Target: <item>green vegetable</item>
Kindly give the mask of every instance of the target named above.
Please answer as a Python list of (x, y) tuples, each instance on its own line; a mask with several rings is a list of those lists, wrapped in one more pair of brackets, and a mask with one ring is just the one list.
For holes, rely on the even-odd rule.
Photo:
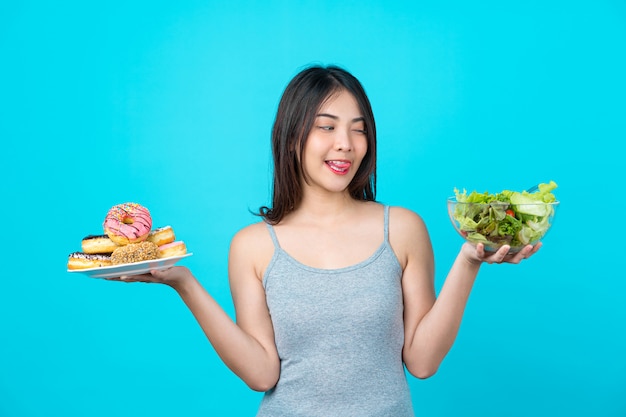
[(537, 191), (530, 193), (526, 191), (516, 192), (505, 190), (496, 194), (473, 192), (469, 194), (465, 191), (454, 190), (457, 202), (462, 203), (455, 205), (451, 215), (458, 223), (458, 227), (461, 232), (471, 243), (484, 243), (488, 248), (495, 248), (505, 244), (509, 245), (513, 248), (535, 243), (541, 239), (550, 227), (555, 205), (557, 201), (552, 192), (558, 186), (554, 181), (544, 184), (540, 184)]

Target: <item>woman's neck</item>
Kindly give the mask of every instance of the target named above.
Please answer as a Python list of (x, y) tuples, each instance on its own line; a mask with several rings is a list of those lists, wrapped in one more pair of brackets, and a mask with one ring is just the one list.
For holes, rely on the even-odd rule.
[(335, 222), (340, 222), (348, 218), (353, 217), (355, 211), (362, 202), (356, 200), (349, 195), (347, 191), (343, 193), (316, 193), (311, 191), (305, 194), (299, 206), (293, 212), (289, 214), (289, 221), (320, 222), (327, 224)]

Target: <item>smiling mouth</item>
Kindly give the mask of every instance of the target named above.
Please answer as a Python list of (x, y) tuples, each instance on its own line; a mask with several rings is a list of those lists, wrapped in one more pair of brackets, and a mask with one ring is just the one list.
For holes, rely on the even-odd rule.
[(351, 165), (352, 164), (348, 161), (336, 160), (327, 160), (329, 161), (325, 161), (325, 162), (330, 169), (335, 173), (343, 175), (348, 173)]

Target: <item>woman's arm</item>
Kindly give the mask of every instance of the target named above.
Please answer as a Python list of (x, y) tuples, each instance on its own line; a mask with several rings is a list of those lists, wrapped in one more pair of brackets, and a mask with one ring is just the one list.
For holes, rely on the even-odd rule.
[(279, 360), (274, 341), (273, 327), (265, 300), (265, 295), (260, 273), (261, 269), (255, 262), (260, 259), (259, 254), (258, 230), (241, 230), (232, 240), (229, 258), (229, 277), (236, 313), (236, 322), (226, 313), (201, 285), (186, 267), (176, 267), (143, 275), (123, 277), (119, 280), (130, 282), (136, 281), (163, 283), (172, 287), (180, 296), (194, 316), (208, 339), (224, 363), (251, 388), (257, 391), (267, 391), (277, 383), (279, 374)]
[(434, 283), (434, 259), (431, 245), (427, 230), (421, 218), (414, 213), (407, 210), (396, 208), (390, 221), (390, 240), (404, 269), (402, 281), (404, 308), (405, 340), (403, 351), (403, 358), (409, 372), (419, 378), (426, 378), (434, 374), (451, 347), (456, 338), (470, 293), (481, 264), (485, 262), (492, 263), (510, 262), (517, 263), (535, 253), (539, 249), (540, 244), (533, 247), (529, 245), (517, 254), (507, 254), (509, 248), (505, 246), (495, 253), (486, 253), (482, 245), (475, 246), (465, 243), (450, 270), (438, 296), (435, 296)]

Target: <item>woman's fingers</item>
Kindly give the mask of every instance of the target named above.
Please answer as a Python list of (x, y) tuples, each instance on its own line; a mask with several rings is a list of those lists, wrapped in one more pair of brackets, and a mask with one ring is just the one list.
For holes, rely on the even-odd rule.
[(514, 253), (509, 253), (511, 247), (507, 245), (502, 246), (495, 252), (488, 252), (484, 250), (484, 246), (481, 242), (476, 245), (476, 254), (479, 260), (490, 264), (495, 263), (509, 263), (518, 264), (523, 260), (529, 258), (537, 252), (543, 244), (540, 242), (534, 245), (526, 245), (521, 251)]
[(124, 275), (117, 277), (106, 278), (107, 280), (114, 281), (126, 282), (161, 283), (170, 285), (182, 279), (190, 277), (191, 275), (190, 271), (186, 268), (182, 267), (172, 267), (161, 270), (152, 270), (148, 273), (133, 275)]
[(131, 275), (123, 275), (118, 277), (114, 277), (106, 278), (106, 280), (124, 282), (128, 283), (133, 282), (140, 282), (151, 283), (155, 281), (152, 274), (147, 274)]

